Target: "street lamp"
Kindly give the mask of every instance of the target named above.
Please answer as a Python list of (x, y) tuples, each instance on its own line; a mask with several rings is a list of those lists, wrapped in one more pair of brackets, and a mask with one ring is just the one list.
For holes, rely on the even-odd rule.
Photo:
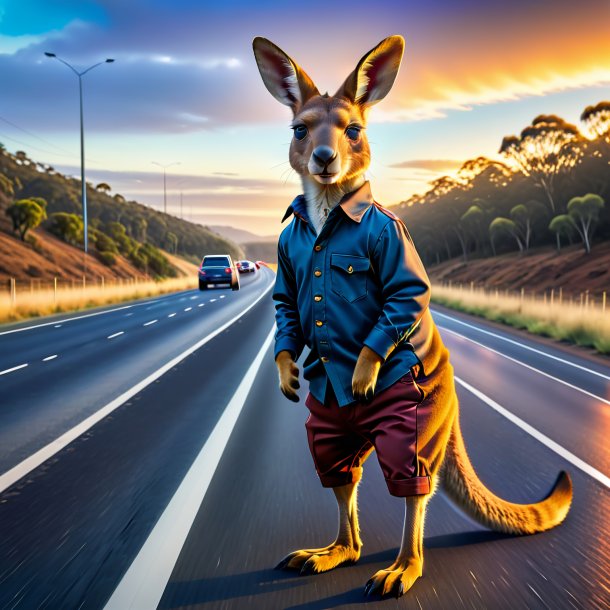
[(109, 58), (95, 64), (80, 72), (74, 68), (71, 64), (57, 56), (55, 53), (45, 52), (45, 56), (56, 59), (71, 69), (73, 73), (77, 75), (79, 82), (80, 116), (80, 132), (81, 154), (81, 173), (82, 195), (83, 216), (84, 230), (84, 252), (88, 253), (88, 233), (87, 206), (85, 173), (84, 142), (83, 104), (83, 99), (82, 76), (96, 67), (105, 63), (112, 63), (116, 60)]
[(166, 169), (172, 166), (180, 164), (180, 162), (174, 162), (167, 164), (163, 164), (152, 161), (154, 162), (151, 163), (163, 168), (163, 174), (164, 196), (164, 213), (168, 214), (167, 213), (167, 205), (166, 184)]

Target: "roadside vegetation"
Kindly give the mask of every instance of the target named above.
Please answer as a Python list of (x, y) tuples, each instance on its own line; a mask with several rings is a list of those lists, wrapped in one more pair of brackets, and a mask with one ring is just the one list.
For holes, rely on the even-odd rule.
[(489, 320), (502, 323), (540, 335), (594, 349), (602, 354), (610, 355), (610, 304), (606, 305), (605, 300), (594, 304), (582, 299), (575, 301), (559, 301), (559, 295), (541, 297), (529, 296), (523, 293), (508, 294), (495, 290), (478, 289), (438, 285), (432, 286), (432, 301), (450, 308), (483, 317)]
[[(196, 263), (208, 252), (227, 252), (237, 259), (244, 257), (240, 247), (200, 225), (188, 222), (126, 199), (118, 193), (111, 195), (112, 188), (106, 182), (95, 185), (87, 184), (90, 248), (92, 253), (110, 269), (115, 265), (117, 255), (122, 255), (137, 269), (153, 278), (161, 279), (175, 276), (175, 270), (164, 255), (162, 249)], [(65, 242), (78, 247), (82, 246), (84, 229), (81, 204), (80, 180), (63, 175), (50, 166), (32, 161), (23, 150), (11, 155), (0, 143), (0, 215), (11, 222), (12, 232), (23, 241), (28, 242), (28, 232), (37, 227), (47, 230)]]
[(603, 101), (585, 109), (581, 116), (582, 124), (580, 128), (555, 115), (539, 115), (517, 136), (505, 136), (499, 148), (503, 161), (480, 157), (466, 161), (454, 175), (443, 176), (433, 181), (429, 190), (421, 195), (415, 195), (392, 209), (406, 222), (425, 265), (432, 266), (454, 258), (460, 258), (464, 261), (491, 257), (515, 250), (523, 256), (522, 265), (527, 265), (527, 256), (531, 249), (543, 247), (559, 251), (568, 244), (579, 244), (584, 255), (589, 254), (597, 242), (610, 240), (610, 101)]
[(194, 274), (190, 277), (168, 279), (161, 281), (149, 281), (119, 280), (74, 287), (52, 287), (29, 292), (8, 291), (0, 293), (0, 323), (4, 323), (65, 312), (72, 312), (179, 291), (197, 288), (197, 278)]

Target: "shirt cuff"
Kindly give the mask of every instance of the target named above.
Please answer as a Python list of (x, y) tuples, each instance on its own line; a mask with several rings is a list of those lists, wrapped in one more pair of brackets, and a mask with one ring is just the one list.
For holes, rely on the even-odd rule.
[(286, 350), (290, 352), (294, 361), (298, 359), (300, 352), (299, 346), (295, 340), (290, 337), (283, 337), (276, 340), (275, 344), (274, 353), (274, 360), (281, 351)]
[(366, 339), (365, 338), (364, 344), (377, 353), (385, 361), (396, 346), (396, 344), (390, 336), (375, 326), (371, 331)]

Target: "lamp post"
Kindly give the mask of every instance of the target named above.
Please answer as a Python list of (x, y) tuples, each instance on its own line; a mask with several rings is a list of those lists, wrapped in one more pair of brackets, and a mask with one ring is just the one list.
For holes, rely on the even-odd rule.
[(166, 169), (172, 166), (180, 164), (180, 162), (174, 162), (167, 164), (163, 164), (152, 161), (154, 162), (151, 163), (163, 168), (163, 175), (164, 197), (164, 213), (168, 214), (167, 213), (167, 203), (166, 182)]
[(116, 60), (109, 58), (95, 64), (80, 72), (69, 63), (59, 57), (55, 53), (45, 52), (45, 56), (56, 59), (68, 67), (78, 77), (79, 85), (80, 115), (80, 133), (81, 155), (81, 175), (82, 197), (84, 232), (84, 249), (85, 255), (88, 251), (88, 230), (86, 186), (85, 175), (84, 139), (83, 104), (83, 95), (82, 78), (85, 74), (101, 64), (108, 63), (112, 63)]

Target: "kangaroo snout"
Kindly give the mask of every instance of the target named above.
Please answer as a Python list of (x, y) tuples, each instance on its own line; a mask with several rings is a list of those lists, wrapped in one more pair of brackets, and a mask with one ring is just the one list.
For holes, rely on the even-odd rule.
[(341, 165), (339, 156), (336, 150), (326, 145), (316, 146), (312, 153), (308, 165), (309, 173), (317, 179), (325, 182), (337, 176), (341, 170)]

